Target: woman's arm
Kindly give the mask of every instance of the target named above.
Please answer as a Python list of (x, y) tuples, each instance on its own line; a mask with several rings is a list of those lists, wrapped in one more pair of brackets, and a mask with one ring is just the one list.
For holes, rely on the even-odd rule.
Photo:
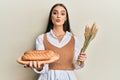
[[(48, 64), (39, 64), (39, 61), (36, 66), (38, 67), (34, 68), (34, 71), (37, 73), (44, 73), (48, 71)], [(38, 37), (36, 40), (36, 50), (45, 50), (43, 42), (44, 34), (43, 34), (39, 36)]]
[[(84, 59), (82, 58), (86, 56), (82, 55), (81, 50), (81, 46), (79, 40), (75, 37), (74, 36), (75, 42), (75, 49), (74, 47), (75, 52), (73, 62), (75, 69), (79, 69), (84, 67), (84, 61), (81, 61)], [(79, 59), (81, 62), (81, 64), (79, 66), (78, 61)]]

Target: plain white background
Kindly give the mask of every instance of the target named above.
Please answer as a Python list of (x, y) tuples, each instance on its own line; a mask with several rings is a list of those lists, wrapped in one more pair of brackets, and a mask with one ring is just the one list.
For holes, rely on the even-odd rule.
[(71, 26), (73, 33), (77, 36), (81, 43), (80, 45), (82, 46), (84, 39), (84, 28), (87, 24), (91, 26), (95, 21), (99, 29), (98, 34), (97, 34), (95, 39), (91, 42), (86, 52), (88, 57), (86, 61), (85, 66), (83, 69), (75, 71), (76, 77), (77, 75), (78, 80), (120, 80), (119, 73), (120, 75), (120, 57), (120, 53), (119, 48), (120, 42), (120, 31), (119, 33), (120, 27), (120, 1), (118, 0), (0, 0), (0, 80), (36, 80), (37, 76), (37, 74), (32, 70), (23, 68), (23, 65), (17, 64), (16, 59), (22, 55), (27, 50), (34, 50), (35, 48), (35, 40), (39, 34), (43, 33), (45, 31), (47, 23), (49, 12), (52, 6), (56, 3), (62, 3), (67, 7), (69, 14)]

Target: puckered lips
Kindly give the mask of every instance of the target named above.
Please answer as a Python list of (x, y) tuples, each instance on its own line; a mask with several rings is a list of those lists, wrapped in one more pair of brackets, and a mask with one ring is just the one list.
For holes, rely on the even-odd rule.
[(56, 22), (60, 22), (61, 20), (60, 19), (56, 19)]

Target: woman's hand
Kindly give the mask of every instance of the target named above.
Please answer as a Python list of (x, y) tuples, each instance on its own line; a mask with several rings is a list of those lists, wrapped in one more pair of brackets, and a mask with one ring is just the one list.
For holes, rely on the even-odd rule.
[(25, 68), (30, 67), (30, 68), (34, 68), (39, 71), (41, 71), (43, 68), (44, 64), (41, 64), (40, 61), (30, 61), (28, 65), (24, 65)]
[(77, 61), (80, 62), (80, 66), (83, 65), (87, 57), (85, 52), (81, 52), (78, 57)]

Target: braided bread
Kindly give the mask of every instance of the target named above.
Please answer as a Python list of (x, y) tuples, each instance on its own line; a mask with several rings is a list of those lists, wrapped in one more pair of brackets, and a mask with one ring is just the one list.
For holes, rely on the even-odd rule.
[(28, 50), (30, 51), (26, 51), (22, 57), (22, 60), (25, 61), (31, 61), (38, 60), (36, 61), (40, 60), (38, 61), (50, 60), (52, 56), (53, 57), (55, 54), (53, 51), (49, 50)]

